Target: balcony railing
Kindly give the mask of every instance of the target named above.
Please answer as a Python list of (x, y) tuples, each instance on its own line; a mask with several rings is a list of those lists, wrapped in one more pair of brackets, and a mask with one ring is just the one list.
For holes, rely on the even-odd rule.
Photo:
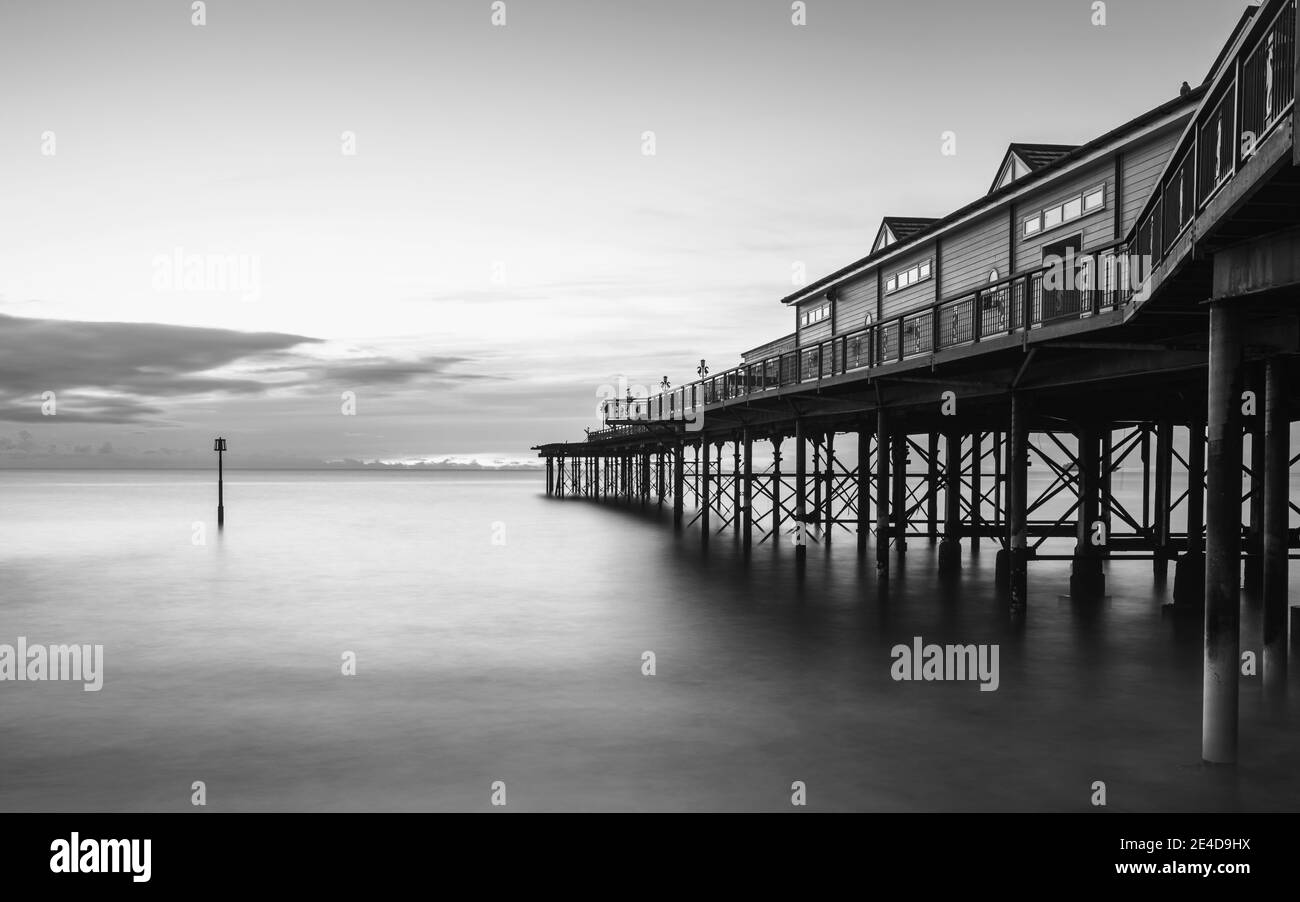
[(964, 345), (972, 345), (1057, 321), (1112, 311), (1131, 299), (1133, 266), (1129, 256), (1134, 245), (1127, 241), (1063, 261), (1055, 267), (1044, 267), (999, 281), (920, 310), (910, 311), (879, 323), (720, 373), (650, 398), (617, 399), (604, 402), (605, 422), (623, 424), (617, 429), (590, 433), (594, 440), (622, 434), (628, 423), (693, 420), (700, 407), (756, 396), (793, 385), (814, 384), (827, 379), (884, 366)]
[(1271, 0), (1262, 6), (1239, 51), (1221, 68), (1193, 122), (1180, 139), (1170, 165), (1138, 219), (1134, 230), (1139, 254), (1149, 255), (1154, 265), (1161, 262), (1194, 219), (1293, 110), (1295, 89), (1296, 0)]

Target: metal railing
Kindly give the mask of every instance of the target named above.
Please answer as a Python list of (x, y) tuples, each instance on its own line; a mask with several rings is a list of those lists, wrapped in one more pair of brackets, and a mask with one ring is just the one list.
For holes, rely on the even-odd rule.
[[(760, 395), (793, 385), (807, 384), (888, 365), (964, 345), (971, 345), (1062, 320), (1107, 312), (1123, 306), (1133, 294), (1132, 241), (1125, 241), (1016, 275), (917, 310), (907, 311), (885, 321), (716, 374), (663, 394), (647, 398), (614, 399), (604, 402), (605, 422), (623, 424), (693, 418), (696, 408)], [(589, 434), (592, 439), (609, 438), (613, 433), (603, 430)]]
[(1225, 186), (1293, 109), (1295, 90), (1296, 0), (1271, 0), (1261, 7), (1240, 48), (1220, 69), (1190, 127), (1182, 135), (1168, 167), (1140, 215), (1134, 229), (1139, 253), (1148, 254), (1155, 265), (1161, 263), (1191, 222)]

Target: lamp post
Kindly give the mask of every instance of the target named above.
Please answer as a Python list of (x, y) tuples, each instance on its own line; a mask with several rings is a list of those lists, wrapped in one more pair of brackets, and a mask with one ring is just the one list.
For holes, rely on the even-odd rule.
[(218, 484), (218, 528), (222, 528), (224, 524), (223, 479), (223, 454), (226, 449), (226, 440), (221, 437), (217, 437), (214, 443), (214, 449), (218, 454), (218, 471), (219, 475)]

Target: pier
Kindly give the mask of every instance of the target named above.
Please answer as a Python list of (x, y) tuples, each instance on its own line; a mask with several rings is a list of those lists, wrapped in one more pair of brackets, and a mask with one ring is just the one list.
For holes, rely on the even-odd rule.
[[(1197, 618), (1205, 636), (1201, 759), (1214, 764), (1236, 763), (1242, 598), (1263, 605), (1262, 679), (1268, 693), (1286, 693), (1289, 562), (1300, 547), (1291, 477), (1300, 459), (1289, 441), (1300, 407), (1300, 151), (1296, 143), (1296, 1), (1270, 0), (1246, 11), (1202, 83), (1082, 146), (1010, 144), (988, 194), (940, 219), (889, 217), (882, 221), (870, 254), (780, 300), (794, 314), (795, 332), (747, 354), (733, 367), (651, 396), (606, 399), (602, 426), (581, 441), (541, 444), (548, 496), (670, 508), (676, 529), (697, 531), (702, 545), (729, 536), (748, 552), (767, 543), (789, 542), (801, 567), (811, 546), (851, 540), (864, 554), (874, 542), (877, 583), (884, 589), (912, 542), (936, 543), (939, 573), (959, 584), (964, 556), (994, 549), (1007, 617), (1023, 621), (1043, 599), (1032, 581), (1035, 560), (1070, 560), (1069, 599), (1081, 605), (1102, 603), (1109, 567), (1148, 566), (1157, 585), (1173, 579), (1169, 616)], [(1140, 505), (1125, 500), (1114, 486), (1118, 474), (1140, 480)]]

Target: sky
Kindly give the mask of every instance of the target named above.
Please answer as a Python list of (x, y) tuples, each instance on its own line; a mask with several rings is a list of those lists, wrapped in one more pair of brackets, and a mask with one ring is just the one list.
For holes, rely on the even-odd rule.
[[(214, 435), (227, 437), (230, 466), (310, 466), (332, 461), (526, 461), (536, 443), (580, 439), (610, 386), (689, 382), (701, 358), (716, 372), (737, 363), (741, 352), (794, 330), (781, 297), (866, 254), (883, 215), (939, 217), (985, 194), (1010, 141), (1080, 144), (1177, 95), (1180, 82), (1200, 83), (1246, 4), (1221, 0), (1111, 0), (1098, 27), (1092, 0), (913, 0), (891, 3), (807, 0), (803, 26), (784, 0), (503, 0), (328, 2), (212, 0), (201, 26), (184, 0), (0, 3), (0, 80), (6, 85), (0, 119), (0, 466), (210, 466)], [(956, 155), (940, 153), (946, 131), (956, 133)]]

